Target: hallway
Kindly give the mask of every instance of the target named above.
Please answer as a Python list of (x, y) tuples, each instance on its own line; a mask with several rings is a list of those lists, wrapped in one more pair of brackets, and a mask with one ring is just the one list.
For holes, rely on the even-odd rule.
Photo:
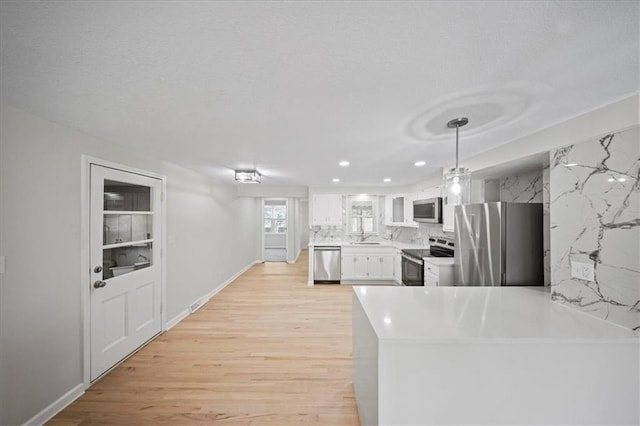
[(51, 420), (50, 424), (161, 424), (218, 423), (291, 425), (298, 424), (358, 425), (358, 416), (351, 381), (351, 286), (327, 285), (307, 287), (307, 251), (303, 250), (296, 264), (270, 263), (256, 265), (211, 299), (209, 303), (142, 349), (88, 389), (85, 394)]

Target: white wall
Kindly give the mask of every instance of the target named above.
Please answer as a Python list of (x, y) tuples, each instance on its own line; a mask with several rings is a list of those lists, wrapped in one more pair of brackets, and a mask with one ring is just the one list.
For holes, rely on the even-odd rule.
[(175, 243), (167, 246), (167, 271), (168, 319), (184, 310), (192, 302), (215, 288), (255, 259), (259, 242), (255, 211), (259, 208), (254, 198), (236, 198), (236, 188), (219, 184), (207, 177), (174, 165), (157, 161), (113, 144), (107, 143), (2, 104), (0, 108), (0, 254), (6, 256), (6, 273), (0, 276), (0, 424), (19, 424), (28, 420), (82, 381), (82, 323), (80, 289), (80, 258), (81, 244), (80, 239), (81, 153), (167, 176), (167, 233)]
[(299, 240), (299, 232), (298, 225), (299, 219), (298, 200), (294, 198), (288, 198), (288, 221), (287, 240), (288, 238), (287, 247), (287, 260), (290, 264), (295, 261), (300, 251)]
[(236, 184), (238, 196), (247, 197), (270, 198), (285, 198), (289, 197), (298, 198), (306, 198), (308, 195), (308, 187), (304, 186), (268, 186), (260, 184), (246, 184), (238, 183)]
[(299, 226), (300, 232), (300, 244), (301, 248), (307, 248), (309, 241), (309, 202), (306, 200), (301, 200), (300, 203)]

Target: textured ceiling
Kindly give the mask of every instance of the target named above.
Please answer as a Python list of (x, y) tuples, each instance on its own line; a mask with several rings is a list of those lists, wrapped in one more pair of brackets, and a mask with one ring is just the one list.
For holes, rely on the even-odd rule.
[[(0, 7), (0, 101), (95, 136), (231, 181), (233, 168), (257, 168), (264, 173), (263, 184), (328, 186), (338, 176), (342, 185), (382, 185), (382, 178), (392, 177), (391, 185), (411, 184), (454, 161), (454, 132), (445, 128), (448, 119), (467, 114), (471, 123), (461, 131), (461, 164), (471, 156), (624, 97), (639, 90), (639, 3), (635, 1), (592, 2), (502, 1), (435, 2), (145, 2), (139, 1), (43, 2), (1, 2)], [(350, 168), (339, 168), (339, 160), (350, 160)], [(416, 160), (428, 161), (424, 168), (413, 167)]]

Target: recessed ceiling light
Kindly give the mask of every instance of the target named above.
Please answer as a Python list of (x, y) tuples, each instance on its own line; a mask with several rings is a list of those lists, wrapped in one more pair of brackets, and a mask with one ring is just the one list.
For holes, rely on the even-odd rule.
[(424, 161), (418, 161), (414, 163), (415, 166), (420, 167), (426, 165), (426, 162)]
[(384, 178), (383, 181), (386, 182), (390, 182), (391, 180), (391, 178)]
[(569, 163), (567, 164), (563, 165), (566, 167), (573, 167), (577, 165), (577, 163)]
[(340, 179), (338, 178), (334, 178), (333, 177), (332, 182), (336, 183), (340, 182)]
[(345, 167), (349, 166), (350, 164), (350, 162), (348, 161), (340, 161), (339, 164), (340, 166)]

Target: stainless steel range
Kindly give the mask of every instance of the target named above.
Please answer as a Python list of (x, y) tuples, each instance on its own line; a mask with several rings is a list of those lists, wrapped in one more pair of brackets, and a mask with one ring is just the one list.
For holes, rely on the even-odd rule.
[(402, 250), (402, 283), (406, 286), (424, 286), (424, 266), (423, 257), (454, 257), (454, 250), (455, 246), (452, 240), (441, 238), (429, 238), (430, 249), (408, 249)]

